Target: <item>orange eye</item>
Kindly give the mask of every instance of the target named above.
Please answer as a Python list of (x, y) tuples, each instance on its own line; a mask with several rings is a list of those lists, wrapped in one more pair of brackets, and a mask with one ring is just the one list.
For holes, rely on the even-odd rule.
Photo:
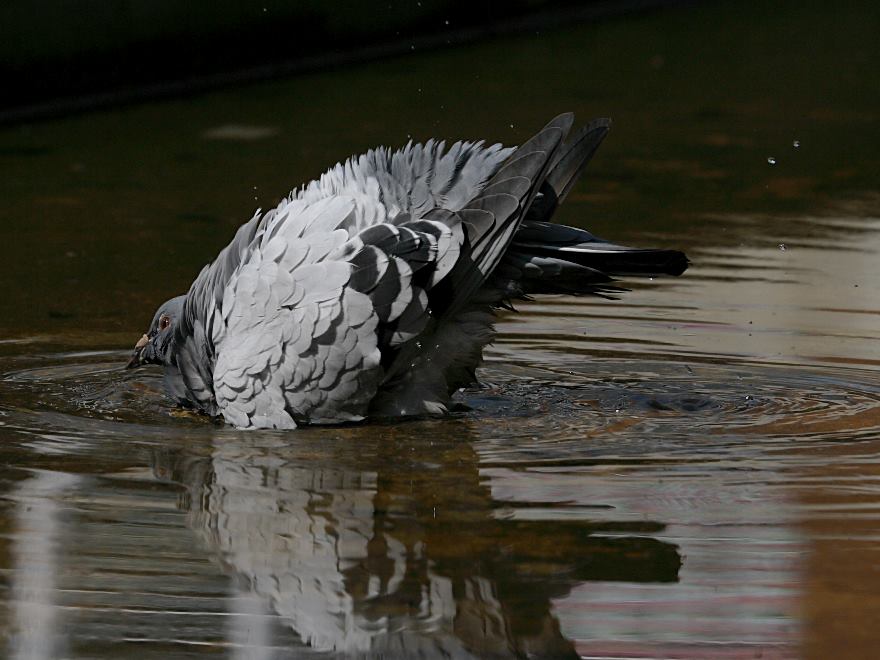
[(163, 314), (159, 321), (159, 330), (162, 331), (168, 328), (171, 324), (171, 320), (169, 316)]

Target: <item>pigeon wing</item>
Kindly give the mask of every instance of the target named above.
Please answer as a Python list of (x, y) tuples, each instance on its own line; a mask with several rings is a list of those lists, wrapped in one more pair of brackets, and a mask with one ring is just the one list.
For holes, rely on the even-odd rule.
[(455, 264), (465, 237), (456, 214), (436, 212), (415, 220), (403, 213), (392, 222), (378, 223), (355, 233), (361, 200), (340, 196), (309, 202), (292, 200), (284, 212), (265, 223), (219, 295), (206, 296), (210, 306), (203, 316), (216, 357), (211, 380), (219, 411), (237, 427), (290, 428), (303, 421), (320, 423), (362, 420), (383, 378), (383, 359), (395, 354), (398, 347), (422, 334), (432, 319), (428, 298), (431, 288)]
[(500, 166), (478, 195), (468, 202), (458, 213), (463, 222), (466, 239), (465, 257), (459, 261), (435, 296), (435, 306), (450, 316), (468, 304), (500, 261), (545, 178), (562, 140), (572, 124), (573, 116), (567, 112), (554, 119), (537, 134), (514, 151), (507, 161)]
[(480, 361), (483, 348), (493, 337), (491, 308), (503, 294), (494, 292), (481, 293), (481, 289), (502, 259), (551, 168), (562, 141), (572, 125), (573, 115), (566, 113), (554, 119), (532, 138), (511, 153), (507, 161), (496, 168), (480, 191), (455, 213), (438, 209), (434, 212), (453, 228), (460, 224), (461, 239), (456, 252), (441, 262), (444, 274), (429, 290), (429, 302), (433, 315), (430, 333), (425, 333), (425, 341), (415, 340), (401, 347), (387, 368), (381, 390), (372, 408), (379, 415), (394, 415), (444, 411), (448, 396), (456, 389), (474, 381), (474, 370)]
[(220, 289), (202, 297), (203, 307), (200, 314), (210, 335), (206, 339), (215, 356), (212, 374), (212, 385), (218, 410), (229, 422), (241, 428), (293, 428), (298, 420), (319, 421), (345, 421), (359, 419), (379, 380), (380, 369), (376, 335), (378, 316), (369, 297), (348, 286), (355, 265), (347, 261), (330, 255), (349, 240), (349, 229), (355, 218), (355, 199), (340, 196), (311, 202), (291, 201), (261, 222), (259, 230), (240, 262)]

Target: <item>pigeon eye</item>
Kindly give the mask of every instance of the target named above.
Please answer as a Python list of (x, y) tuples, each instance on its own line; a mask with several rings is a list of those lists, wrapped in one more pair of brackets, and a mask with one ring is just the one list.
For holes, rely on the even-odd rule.
[(159, 330), (162, 331), (168, 328), (171, 324), (171, 320), (169, 316), (163, 314), (159, 321)]

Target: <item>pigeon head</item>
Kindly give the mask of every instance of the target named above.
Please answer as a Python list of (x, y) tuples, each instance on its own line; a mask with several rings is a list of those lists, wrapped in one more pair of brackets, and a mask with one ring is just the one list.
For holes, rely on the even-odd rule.
[(129, 369), (151, 364), (171, 365), (175, 331), (183, 312), (185, 296), (181, 295), (167, 301), (160, 306), (154, 316), (147, 332), (137, 342), (132, 356), (127, 366)]

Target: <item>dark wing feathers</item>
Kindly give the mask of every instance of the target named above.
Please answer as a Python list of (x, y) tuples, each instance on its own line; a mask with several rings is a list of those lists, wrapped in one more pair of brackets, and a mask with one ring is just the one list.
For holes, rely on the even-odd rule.
[(376, 285), (370, 289), (369, 294), (380, 323), (386, 323), (395, 319), (409, 303), (412, 293), (409, 285), (412, 275), (411, 271), (402, 260), (387, 255), (382, 258), (387, 259), (387, 267), (384, 271), (381, 279), (377, 280)]
[(484, 196), (499, 193), (505, 193), (520, 198), (528, 191), (532, 184), (531, 180), (527, 177), (521, 176), (512, 176), (507, 179), (488, 185), (481, 191), (481, 195)]
[[(394, 223), (369, 227), (360, 232), (341, 252), (354, 267), (349, 283), (350, 287), (369, 296), (379, 319), (380, 347), (385, 353), (424, 331), (431, 317), (427, 292), (447, 273), (458, 258), (464, 238), (459, 219), (454, 213), (438, 211), (427, 214), (425, 218), (413, 221), (399, 216)], [(351, 245), (359, 245), (352, 253)]]
[[(584, 268), (601, 273), (609, 283), (612, 276), (631, 275), (680, 275), (688, 267), (688, 260), (682, 252), (674, 250), (632, 248), (611, 243), (596, 237), (584, 230), (545, 222), (525, 221), (514, 239), (504, 262), (507, 266), (520, 269), (524, 275), (524, 290), (528, 293), (540, 293), (560, 290), (578, 293), (596, 293), (595, 285), (601, 283), (585, 273)], [(551, 276), (555, 270), (560, 277)], [(579, 273), (584, 275), (583, 280), (579, 280)]]
[(487, 182), (483, 190), (459, 211), (465, 231), (468, 248), (464, 258), (460, 259), (437, 292), (431, 296), (432, 306), (444, 314), (452, 314), (466, 305), (496, 267), (511, 241), (545, 177), (562, 140), (573, 122), (573, 115), (566, 113), (556, 118), (512, 153)]
[(504, 223), (514, 218), (520, 206), (520, 199), (513, 195), (505, 192), (500, 192), (488, 195), (482, 195), (474, 200), (464, 209), (460, 212), (472, 231), (469, 235), (471, 249), (474, 260), (480, 264), (481, 270), (487, 272), (491, 270), (492, 264), (482, 264), (481, 257), (487, 248), (492, 246), (497, 235), (496, 228), (500, 230)]
[(364, 245), (347, 260), (354, 265), (349, 282), (349, 286), (358, 291), (368, 294), (376, 287), (383, 277), (388, 266), (388, 257), (378, 248), (371, 245)]
[(526, 217), (527, 220), (546, 221), (550, 219), (558, 206), (566, 197), (593, 156), (610, 129), (611, 119), (601, 118), (590, 122), (573, 137), (566, 141), (559, 150), (550, 168), (545, 181), (540, 190)]
[(555, 191), (558, 204), (563, 201), (598, 148), (610, 130), (611, 120), (606, 118), (599, 118), (590, 122), (585, 126), (574, 136), (564, 144), (552, 165), (547, 177), (547, 182)]
[[(525, 209), (525, 219), (520, 225), (496, 273), (495, 286), (503, 290), (515, 290), (517, 286), (525, 293), (559, 292), (605, 294), (623, 291), (610, 284), (614, 275), (679, 275), (688, 267), (688, 261), (683, 253), (675, 250), (639, 249), (614, 244), (594, 236), (587, 231), (546, 222), (568, 194), (610, 130), (611, 119), (601, 118), (591, 121), (560, 147), (552, 158), (546, 175), (537, 187), (537, 197)], [(519, 163), (518, 150), (498, 172), (513, 171), (528, 163)]]

